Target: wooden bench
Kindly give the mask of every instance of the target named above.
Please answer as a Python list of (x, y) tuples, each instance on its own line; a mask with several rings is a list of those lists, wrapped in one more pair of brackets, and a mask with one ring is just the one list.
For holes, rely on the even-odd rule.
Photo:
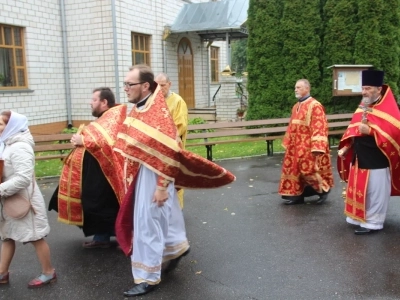
[[(35, 158), (36, 160), (61, 159), (65, 158), (68, 154), (70, 150), (75, 147), (69, 142), (73, 134), (51, 134), (49, 135), (34, 135), (34, 139), (35, 143), (34, 151), (36, 154)], [(39, 153), (42, 155), (37, 155)], [(47, 153), (50, 152), (50, 154)]]
[[(207, 159), (212, 160), (212, 149), (214, 145), (233, 143), (259, 141), (266, 141), (267, 155), (273, 155), (273, 140), (282, 139), (288, 126), (289, 118), (281, 118), (277, 119), (273, 119), (249, 121), (225, 122), (206, 124), (188, 125), (189, 132), (186, 147), (201, 146), (205, 146), (207, 153)], [(70, 150), (74, 148), (70, 141), (72, 134), (52, 134), (48, 135), (34, 135), (36, 160), (61, 159), (65, 158), (68, 154)], [(329, 142), (331, 146), (335, 137), (341, 136), (348, 125), (353, 113), (343, 114), (327, 115), (329, 130)], [(220, 137), (228, 137), (228, 140), (214, 140)], [(201, 133), (189, 133), (193, 130), (202, 131)], [(191, 140), (199, 140), (203, 140), (190, 143)], [(244, 136), (240, 138), (234, 138), (238, 136)]]
[[(244, 142), (259, 141), (261, 140), (266, 141), (267, 151), (267, 155), (273, 155), (273, 140), (282, 139), (286, 131), (290, 118), (280, 118), (278, 119), (273, 119), (249, 121), (224, 122), (209, 124), (203, 124), (189, 125), (188, 129), (189, 133), (187, 137), (186, 147), (201, 146), (205, 146), (207, 153), (207, 159), (212, 160), (212, 149), (214, 145), (223, 144)], [(335, 137), (343, 134), (349, 123), (352, 117), (353, 113), (348, 113), (346, 114), (341, 114), (327, 115), (329, 131), (329, 141), (330, 147), (334, 138)], [(218, 137), (232, 137), (231, 139), (223, 140), (213, 140)], [(203, 131), (199, 133), (191, 133), (192, 130)], [(189, 141), (203, 139), (201, 142), (197, 141), (192, 143)], [(241, 138), (233, 138), (236, 136), (245, 136)]]

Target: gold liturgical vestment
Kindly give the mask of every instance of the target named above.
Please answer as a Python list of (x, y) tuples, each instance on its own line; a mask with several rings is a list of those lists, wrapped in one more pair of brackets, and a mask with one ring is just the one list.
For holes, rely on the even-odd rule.
[[(167, 106), (170, 112), (174, 122), (177, 128), (178, 134), (182, 141), (183, 150), (185, 149), (187, 133), (188, 121), (188, 111), (187, 106), (185, 102), (180, 95), (175, 93), (171, 93), (166, 100)], [(184, 189), (179, 189), (177, 193), (181, 209), (184, 205), (183, 195), (184, 193)]]
[(172, 117), (175, 124), (177, 128), (178, 134), (181, 138), (184, 149), (185, 148), (187, 132), (188, 122), (188, 111), (187, 106), (184, 100), (179, 95), (175, 93), (171, 93), (166, 100), (167, 105)]
[[(293, 106), (291, 118), (287, 131), (283, 140), (283, 146), (286, 150), (283, 161), (281, 177), (279, 188), (279, 194), (287, 196), (296, 196), (301, 195), (307, 185), (311, 186), (317, 193), (327, 192), (333, 185), (333, 178), (328, 138), (328, 129), (327, 122), (323, 106), (318, 101), (311, 97), (307, 99), (297, 103)], [(324, 153), (316, 157), (312, 155), (312, 151)]]

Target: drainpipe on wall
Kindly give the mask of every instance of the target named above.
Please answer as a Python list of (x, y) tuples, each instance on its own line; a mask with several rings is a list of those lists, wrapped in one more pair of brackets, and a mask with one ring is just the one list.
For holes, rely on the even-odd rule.
[(60, 0), (60, 4), (61, 26), (62, 33), (63, 55), (64, 67), (65, 89), (66, 103), (67, 113), (67, 117), (68, 127), (72, 127), (72, 122), (71, 95), (70, 80), (69, 67), (69, 63), (67, 45), (68, 45), (67, 40), (66, 24), (65, 11), (65, 5), (64, 0)]
[(117, 43), (117, 38), (116, 17), (116, 13), (115, 0), (111, 0), (112, 10), (112, 18), (113, 34), (113, 38), (114, 58), (114, 66), (115, 86), (116, 102), (120, 104), (120, 100), (119, 73), (118, 56)]
[(207, 71), (208, 77), (207, 75), (208, 81), (208, 107), (212, 106), (211, 105), (211, 90), (210, 92), (211, 87), (210, 66), (210, 48), (211, 44), (209, 43), (208, 42), (207, 49)]
[(227, 66), (228, 64), (231, 68), (231, 58), (230, 45), (229, 34), (230, 33), (226, 32), (226, 48), (227, 62)]
[(167, 57), (166, 52), (167, 48), (166, 44), (166, 40), (163, 40), (163, 67), (164, 73), (168, 74), (167, 60), (166, 57)]
[(164, 29), (162, 38), (162, 42), (163, 60), (163, 72), (167, 74), (168, 74), (167, 57), (167, 38), (170, 36), (171, 32), (171, 27), (167, 25), (163, 27), (165, 28)]

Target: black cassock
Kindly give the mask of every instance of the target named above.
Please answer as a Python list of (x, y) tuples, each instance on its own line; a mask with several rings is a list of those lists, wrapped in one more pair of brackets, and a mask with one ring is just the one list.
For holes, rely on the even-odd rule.
[[(104, 175), (97, 160), (87, 151), (85, 151), (84, 156), (82, 170), (83, 168), (82, 181), (81, 198), (84, 220), (82, 228), (85, 236), (90, 236), (96, 234), (102, 234), (106, 233), (114, 235), (115, 222), (119, 208), (119, 204), (116, 196), (110, 184)], [(53, 210), (58, 211), (58, 186), (50, 200), (48, 210)]]

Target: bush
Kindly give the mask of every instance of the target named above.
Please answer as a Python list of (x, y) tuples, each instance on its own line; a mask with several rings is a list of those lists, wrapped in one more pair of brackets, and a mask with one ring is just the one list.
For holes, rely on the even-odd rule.
[(61, 133), (65, 134), (72, 133), (76, 133), (78, 130), (78, 128), (74, 127), (70, 127), (68, 128), (64, 128)]
[[(199, 117), (191, 119), (190, 118), (188, 124), (191, 125), (206, 124), (207, 122), (203, 119)], [(188, 133), (200, 133), (204, 132), (203, 130), (189, 130)], [(213, 132), (215, 130), (210, 129), (205, 132)]]

